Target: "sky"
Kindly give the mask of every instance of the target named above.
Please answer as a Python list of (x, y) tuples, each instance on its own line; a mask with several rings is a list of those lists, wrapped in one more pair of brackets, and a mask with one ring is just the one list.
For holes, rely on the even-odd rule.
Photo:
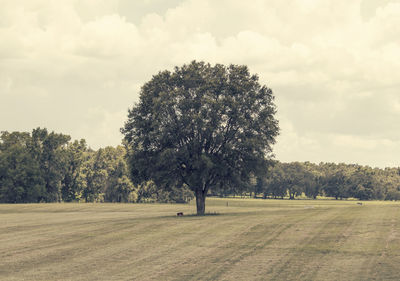
[(274, 147), (275, 159), (285, 162), (295, 161), (356, 163), (375, 167), (400, 166), (400, 0), (199, 0), (0, 0), (0, 131), (30, 131), (38, 126), (49, 130), (70, 135), (74, 139), (85, 138), (92, 148), (120, 145), (122, 137), (119, 130), (127, 119), (127, 110), (138, 101), (140, 87), (159, 71), (179, 66), (194, 60), (226, 64), (243, 64), (260, 77), (260, 82), (273, 90), (278, 111), (276, 116), (280, 123), (280, 134)]

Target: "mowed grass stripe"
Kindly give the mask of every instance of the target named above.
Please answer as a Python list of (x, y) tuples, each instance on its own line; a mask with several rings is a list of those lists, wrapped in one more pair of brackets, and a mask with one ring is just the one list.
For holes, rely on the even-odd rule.
[[(241, 263), (246, 259), (250, 257), (255, 256), (266, 247), (274, 242), (287, 230), (294, 227), (301, 221), (307, 218), (310, 214), (298, 214), (295, 216), (288, 218), (284, 223), (280, 223), (282, 220), (282, 216), (276, 215), (268, 219), (262, 219), (271, 215), (266, 212), (262, 217), (259, 215), (254, 215), (246, 219), (249, 225), (246, 230), (214, 250), (210, 256), (213, 257), (209, 260), (203, 257), (204, 263), (203, 268), (200, 268), (196, 275), (193, 276), (193, 280), (215, 280), (236, 269), (243, 269)], [(288, 211), (282, 211), (283, 216)], [(239, 278), (239, 273), (234, 275)], [(246, 273), (247, 278), (249, 277)]]
[(268, 233), (265, 237), (260, 237), (260, 240), (264, 239), (267, 243), (252, 254), (243, 259), (230, 269), (226, 271), (226, 276), (221, 280), (229, 280), (236, 277), (239, 280), (246, 280), (246, 278), (251, 278), (248, 280), (270, 280), (281, 273), (282, 271), (286, 271), (288, 266), (292, 266), (289, 263), (293, 262), (293, 257), (297, 248), (301, 245), (311, 243), (316, 233), (326, 225), (332, 218), (337, 216), (341, 209), (317, 209), (315, 210), (298, 210), (296, 214), (292, 214), (291, 222), (286, 220), (281, 225), (287, 225), (277, 236), (268, 241)]
[[(400, 254), (399, 223), (399, 208), (383, 208), (378, 205), (363, 209), (364, 213), (360, 216), (359, 223), (352, 229), (352, 236), (343, 247), (343, 252), (348, 256), (354, 255), (356, 259), (363, 261), (359, 267), (354, 267), (351, 269), (357, 273), (354, 275), (360, 278), (352, 280), (400, 280), (400, 274), (392, 274), (398, 271), (400, 264)], [(348, 264), (343, 269), (339, 267), (341, 273), (348, 269)], [(393, 223), (397, 219), (397, 230)]]
[[(391, 214), (392, 208), (385, 206), (374, 206), (364, 207), (364, 206), (349, 213), (347, 219), (354, 216), (354, 223), (344, 232), (339, 241), (331, 245), (332, 250), (327, 254), (321, 257), (320, 261), (317, 265), (317, 271), (314, 270), (312, 275), (307, 276), (315, 280), (339, 280), (347, 275), (346, 280), (398, 280), (399, 276), (394, 270), (378, 270), (379, 274), (374, 274), (374, 272), (379, 266), (377, 259), (385, 250), (380, 240), (382, 235), (385, 236), (388, 230), (384, 225), (387, 215)], [(332, 237), (327, 236), (321, 238), (315, 247), (321, 247), (321, 245), (328, 245)], [(386, 260), (381, 262), (386, 264), (390, 261)]]
[(0, 205), (0, 219), (5, 222), (0, 228), (0, 280), (397, 280), (399, 264), (399, 205), (395, 203), (377, 203), (371, 202), (359, 207), (355, 202), (335, 201), (235, 200), (207, 199), (208, 211), (220, 213), (214, 216), (198, 217), (193, 216), (175, 217), (176, 211), (182, 211), (186, 214), (195, 212), (195, 205), (139, 204), (48, 204), (26, 205)]
[[(59, 265), (65, 263), (76, 262), (78, 258), (82, 256), (92, 258), (97, 249), (107, 249), (107, 244), (123, 242), (120, 238), (126, 231), (126, 224), (114, 223), (105, 225), (100, 223), (99, 225), (91, 225), (60, 228), (53, 228), (52, 234), (48, 231), (42, 239), (32, 237), (31, 244), (27, 241), (22, 245), (18, 243), (15, 247), (16, 249), (6, 251), (7, 256), (2, 256), (2, 262), (0, 268), (0, 273), (3, 269), (11, 269), (11, 272), (23, 270), (25, 274), (30, 274), (31, 271), (35, 271), (38, 267), (45, 266), (51, 266), (51, 272), (55, 270), (54, 264)], [(139, 229), (145, 228), (154, 229), (154, 225), (144, 224), (138, 224)], [(65, 271), (69, 272), (68, 267)]]
[(304, 233), (305, 237), (302, 241), (285, 249), (290, 253), (284, 257), (284, 260), (280, 259), (277, 266), (273, 267), (266, 275), (269, 280), (313, 280), (316, 271), (317, 271), (324, 256), (328, 255), (336, 251), (343, 238), (345, 233), (351, 228), (354, 222), (354, 218), (348, 219), (346, 215), (354, 211), (353, 207), (339, 208), (336, 213), (329, 217), (324, 217), (320, 220), (312, 219), (306, 223), (300, 226), (299, 232)]

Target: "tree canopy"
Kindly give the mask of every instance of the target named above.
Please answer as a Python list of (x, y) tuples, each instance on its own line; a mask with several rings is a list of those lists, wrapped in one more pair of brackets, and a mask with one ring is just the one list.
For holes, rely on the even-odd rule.
[(278, 122), (275, 118), (276, 109), (272, 90), (259, 83), (258, 75), (251, 75), (246, 66), (231, 65), (227, 66), (219, 64), (212, 66), (203, 62), (195, 62), (175, 68), (173, 72), (164, 70), (153, 76), (151, 80), (143, 85), (140, 95), (140, 101), (129, 110), (128, 119), (121, 130), (124, 135), (127, 146), (132, 177), (138, 183), (151, 180), (158, 186), (166, 188), (188, 187), (196, 194), (197, 214), (203, 215), (205, 211), (205, 197), (210, 187), (227, 188), (243, 185), (248, 182), (251, 176), (265, 172), (272, 155), (272, 146), (279, 131)]
[[(55, 202), (69, 202), (76, 201), (97, 202), (136, 202), (136, 191), (130, 179), (125, 159), (125, 150), (123, 146), (101, 148), (96, 152), (87, 147), (85, 140), (70, 142), (70, 136), (47, 131), (47, 129), (37, 128), (30, 133), (26, 132), (0, 132), (0, 203)], [(165, 200), (171, 200), (168, 193)]]

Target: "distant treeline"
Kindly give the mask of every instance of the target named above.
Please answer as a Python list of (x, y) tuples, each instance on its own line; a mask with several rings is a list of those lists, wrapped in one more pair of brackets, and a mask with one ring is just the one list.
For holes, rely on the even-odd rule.
[[(71, 141), (70, 136), (47, 131), (47, 129), (36, 128), (31, 132), (0, 132), (0, 203), (67, 202), (187, 202), (194, 198), (193, 192), (186, 188), (177, 188), (171, 187), (167, 190), (158, 188), (151, 181), (135, 186), (132, 181), (126, 159), (126, 150), (124, 146), (102, 148), (95, 150), (89, 148), (85, 140)], [(326, 163), (315, 164), (307, 162), (280, 163), (275, 161), (264, 175), (251, 177), (251, 181), (246, 186), (234, 187), (214, 187), (209, 194), (222, 197), (249, 194), (255, 197), (272, 198), (287, 198), (294, 199), (299, 196), (313, 198), (319, 196), (330, 197), (338, 199), (355, 198), (362, 200), (400, 200), (400, 168), (390, 168), (380, 169), (357, 165)]]
[[(285, 198), (294, 199), (299, 196), (311, 198), (315, 199), (317, 196), (330, 197), (337, 199), (355, 198), (361, 200), (400, 200), (400, 168), (388, 168), (382, 169), (352, 164), (345, 164), (325, 163), (315, 164), (308, 162), (299, 162), (285, 163), (275, 162), (264, 177), (254, 177), (252, 181), (244, 192), (252, 194), (254, 197), (261, 196), (264, 198)], [(239, 195), (243, 194), (243, 190), (234, 189), (214, 190), (212, 194), (218, 196), (226, 196)]]
[(151, 181), (135, 187), (132, 183), (125, 158), (126, 151), (123, 146), (101, 148), (97, 150), (93, 150), (88, 147), (85, 140), (71, 141), (70, 136), (47, 131), (47, 129), (36, 128), (31, 133), (25, 132), (1, 132), (0, 137), (0, 202), (5, 203), (65, 202), (185, 202), (193, 198), (193, 194), (187, 190), (179, 190), (172, 188), (168, 190), (159, 190)]

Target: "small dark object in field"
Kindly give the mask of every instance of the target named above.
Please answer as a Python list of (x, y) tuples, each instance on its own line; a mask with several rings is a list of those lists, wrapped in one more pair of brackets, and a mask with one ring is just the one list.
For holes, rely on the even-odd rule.
[(362, 202), (357, 202), (358, 205), (362, 205)]
[(177, 216), (183, 216), (183, 212), (179, 212), (178, 211)]

